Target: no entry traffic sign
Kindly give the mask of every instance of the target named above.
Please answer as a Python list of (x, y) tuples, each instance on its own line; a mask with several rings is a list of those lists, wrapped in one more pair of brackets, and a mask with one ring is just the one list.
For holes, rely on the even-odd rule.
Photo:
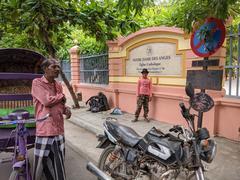
[(220, 48), (224, 41), (226, 32), (225, 27), (222, 20), (215, 18), (208, 18), (204, 24), (192, 34), (191, 39), (191, 47), (193, 51), (197, 56), (204, 57), (208, 57), (214, 53)]

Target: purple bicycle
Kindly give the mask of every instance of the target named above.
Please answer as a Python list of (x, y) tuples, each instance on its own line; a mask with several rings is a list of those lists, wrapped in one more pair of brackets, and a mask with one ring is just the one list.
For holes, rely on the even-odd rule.
[[(38, 121), (42, 121), (48, 118), (50, 114), (48, 114), (44, 117), (40, 119), (30, 119), (29, 117), (29, 113), (26, 111), (18, 111), (11, 113), (7, 116), (13, 121), (5, 122), (1, 122), (0, 120), (0, 125), (16, 125), (16, 127), (11, 133), (9, 138), (8, 139), (5, 150), (8, 151), (13, 151), (13, 157), (9, 160), (5, 160), (5, 162), (13, 161), (11, 162), (13, 163), (12, 168), (13, 168), (11, 174), (9, 178), (9, 180), (18, 180), (22, 179), (27, 180), (32, 180), (32, 178), (30, 164), (27, 151), (28, 149), (34, 146), (32, 143), (29, 147), (28, 145), (28, 140), (29, 132), (27, 128), (25, 126), (26, 123), (32, 123)], [(11, 143), (11, 138), (15, 135), (14, 142), (12, 150), (7, 149)]]

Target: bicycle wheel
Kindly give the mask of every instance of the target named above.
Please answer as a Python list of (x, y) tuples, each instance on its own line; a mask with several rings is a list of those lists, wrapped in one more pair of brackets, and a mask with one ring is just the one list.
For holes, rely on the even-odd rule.
[[(10, 180), (26, 180), (26, 176), (22, 174), (21, 170), (19, 169), (14, 169), (11, 173), (9, 179)], [(31, 173), (30, 175), (30, 180), (31, 178)]]
[[(9, 176), (9, 180), (16, 180), (18, 176), (19, 172), (19, 170), (13, 170), (11, 173), (10, 178)], [(20, 178), (19, 177), (19, 179), (20, 179)]]

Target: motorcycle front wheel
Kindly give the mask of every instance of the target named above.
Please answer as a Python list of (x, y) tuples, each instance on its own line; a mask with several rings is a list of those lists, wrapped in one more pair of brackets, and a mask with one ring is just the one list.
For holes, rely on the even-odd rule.
[(122, 170), (123, 168), (120, 162), (122, 159), (123, 158), (121, 153), (113, 154), (114, 150), (115, 150), (115, 146), (108, 146), (108, 147), (104, 149), (100, 157), (98, 164), (99, 169), (103, 171), (103, 172), (117, 180), (124, 180), (124, 178), (116, 176), (113, 174), (119, 173), (123, 173)]
[(201, 167), (200, 167), (188, 177), (187, 180), (208, 180), (208, 178), (205, 178), (203, 171)]

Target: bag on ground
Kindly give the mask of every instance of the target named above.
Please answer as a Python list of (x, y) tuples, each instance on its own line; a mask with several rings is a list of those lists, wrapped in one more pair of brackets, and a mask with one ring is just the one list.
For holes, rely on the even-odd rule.
[(92, 112), (95, 112), (106, 111), (110, 109), (108, 103), (107, 97), (101, 92), (99, 92), (97, 96), (93, 96), (88, 99), (86, 103), (87, 104), (89, 104), (90, 108), (89, 110)]

